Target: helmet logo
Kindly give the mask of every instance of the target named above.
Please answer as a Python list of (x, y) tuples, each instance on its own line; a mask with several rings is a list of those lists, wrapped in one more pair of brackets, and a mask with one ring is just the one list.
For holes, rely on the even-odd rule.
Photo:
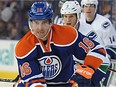
[(42, 8), (37, 8), (37, 12), (43, 12)]
[(50, 5), (46, 2), (34, 2), (36, 3), (32, 4), (31, 9), (29, 11), (29, 19), (34, 20), (42, 20), (51, 19), (53, 16), (53, 11)]
[(66, 8), (70, 7), (69, 6), (68, 4)]

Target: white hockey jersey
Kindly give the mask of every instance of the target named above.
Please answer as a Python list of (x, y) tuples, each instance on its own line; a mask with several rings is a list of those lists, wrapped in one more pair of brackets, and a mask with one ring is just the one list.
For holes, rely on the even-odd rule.
[[(94, 40), (98, 42), (102, 45), (103, 45), (103, 41), (102, 40), (99, 36), (99, 34), (98, 36), (95, 30), (94, 30), (92, 26), (83, 22), (79, 22), (78, 25), (77, 29), (76, 27), (77, 31), (78, 31), (89, 38)], [(63, 21), (61, 24), (58, 25), (64, 25)], [(76, 25), (75, 24), (75, 26), (76, 26)]]
[(93, 28), (91, 27), (92, 26), (83, 22), (79, 22), (79, 24), (78, 31), (82, 33), (84, 35), (90, 38), (91, 39), (92, 39), (100, 43), (101, 44), (103, 44), (103, 42), (99, 36), (98, 34), (97, 36), (97, 34)]
[[(94, 20), (91, 24), (91, 25), (98, 35), (99, 35), (100, 39), (101, 40), (103, 40), (98, 43), (101, 43), (103, 41), (103, 43), (105, 46), (113, 44), (114, 45), (116, 45), (116, 32), (112, 24), (109, 19), (105, 18), (105, 17), (98, 14), (96, 14), (96, 16)], [(80, 22), (82, 22), (86, 23), (86, 19), (85, 18), (84, 13), (81, 14)]]

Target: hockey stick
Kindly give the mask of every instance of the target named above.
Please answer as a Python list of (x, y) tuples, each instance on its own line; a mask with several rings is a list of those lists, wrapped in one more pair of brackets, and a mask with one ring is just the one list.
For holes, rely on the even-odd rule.
[[(111, 59), (111, 64), (114, 65), (115, 64), (114, 68), (116, 65), (116, 59)], [(108, 71), (116, 72), (116, 70), (111, 68), (108, 68)]]
[(116, 72), (116, 70), (109, 68), (108, 67), (108, 71)]
[[(111, 71), (116, 73), (116, 70), (114, 69), (108, 68), (108, 71)], [(83, 64), (77, 61), (74, 62), (76, 63)], [(113, 62), (114, 62), (114, 61), (113, 60)], [(116, 64), (116, 61), (115, 62)]]
[(108, 71), (116, 72), (116, 70), (109, 68), (108, 67)]
[(111, 63), (116, 63), (116, 59), (111, 59)]
[(18, 81), (19, 77), (19, 75), (16, 75), (18, 76), (14, 79), (8, 79), (0, 78), (0, 81), (3, 82), (14, 82)]
[(13, 80), (11, 79), (6, 79), (0, 78), (0, 82), (13, 82)]

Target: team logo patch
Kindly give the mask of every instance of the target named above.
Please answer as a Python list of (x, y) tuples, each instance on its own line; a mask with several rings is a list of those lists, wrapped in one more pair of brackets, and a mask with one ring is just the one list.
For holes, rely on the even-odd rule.
[(102, 27), (106, 29), (109, 25), (110, 27), (110, 23), (109, 22), (106, 22), (102, 25), (104, 26)]
[(50, 56), (46, 56), (39, 59), (40, 63), (42, 67), (42, 72), (45, 78), (48, 80), (55, 78), (60, 72), (62, 67), (61, 61), (60, 61), (59, 57), (58, 57), (54, 55)]
[(41, 8), (37, 8), (37, 12), (43, 12), (43, 9)]
[(96, 33), (92, 31), (93, 32), (90, 32), (87, 36), (91, 39), (95, 40), (97, 38), (97, 34)]

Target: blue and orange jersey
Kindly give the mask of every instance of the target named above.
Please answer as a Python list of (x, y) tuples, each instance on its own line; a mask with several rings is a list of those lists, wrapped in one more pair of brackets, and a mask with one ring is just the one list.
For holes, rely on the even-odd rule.
[(47, 81), (47, 84), (52, 83), (65, 83), (69, 81), (74, 72), (74, 66), (73, 55), (77, 58), (81, 60), (84, 60), (84, 64), (87, 65), (91, 66), (95, 69), (97, 69), (103, 62), (107, 63), (109, 62), (106, 56), (106, 52), (104, 48), (96, 42), (88, 39), (87, 37), (83, 35), (79, 32), (74, 29), (73, 27), (69, 26), (64, 26), (53, 24), (53, 25), (48, 36), (47, 44), (44, 44), (42, 40), (35, 37), (30, 31), (17, 43), (15, 51), (16, 57), (18, 62), (19, 72), (21, 80), (24, 84), (24, 85), (28, 87), (35, 83), (41, 83), (45, 85)]

